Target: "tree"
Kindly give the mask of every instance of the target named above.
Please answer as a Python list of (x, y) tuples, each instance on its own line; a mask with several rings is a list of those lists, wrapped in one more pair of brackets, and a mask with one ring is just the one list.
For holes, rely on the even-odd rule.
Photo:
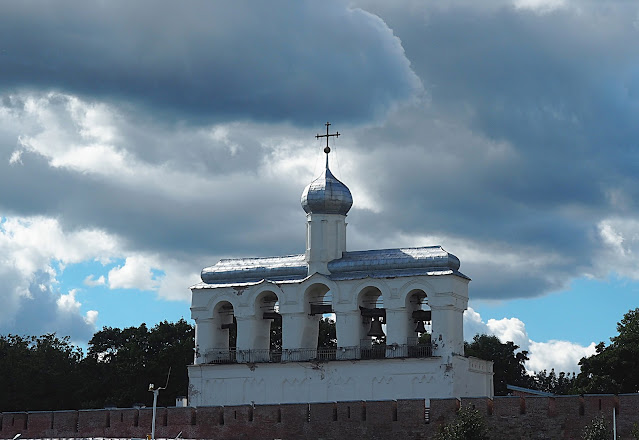
[(82, 350), (69, 342), (69, 337), (59, 338), (54, 334), (47, 334), (39, 337), (31, 337), (12, 335), (0, 336), (0, 405), (0, 411), (50, 410), (72, 409), (77, 407), (77, 395), (74, 391), (78, 388), (77, 370), (82, 356)]
[(38, 337), (9, 335), (0, 337), (0, 411), (45, 410), (54, 410), (88, 408), (99, 408), (109, 405), (131, 407), (136, 403), (151, 404), (153, 395), (147, 391), (150, 382), (163, 387), (170, 367), (171, 375), (167, 389), (159, 394), (159, 404), (164, 406), (175, 405), (175, 397), (186, 395), (188, 390), (187, 366), (193, 362), (194, 328), (183, 319), (175, 323), (161, 322), (150, 330), (144, 325), (122, 329), (106, 327), (94, 334), (90, 341), (87, 356), (83, 357), (83, 351), (69, 342), (69, 337), (58, 338), (54, 333)]
[(548, 392), (550, 393), (563, 395), (568, 394), (572, 394), (576, 379), (574, 371), (571, 375), (562, 371), (557, 375), (552, 368), (549, 374), (545, 369), (536, 373), (533, 377), (534, 383), (532, 387), (537, 390)]
[(639, 308), (628, 311), (617, 325), (618, 336), (611, 338), (611, 343), (608, 347), (602, 342), (596, 346), (596, 353), (592, 356), (580, 360), (581, 371), (576, 380), (576, 389), (582, 393), (632, 393), (639, 392)]
[[(318, 348), (333, 348), (337, 347), (336, 328), (335, 321), (327, 317), (323, 317), (319, 320), (318, 343)], [(282, 350), (282, 321), (280, 317), (279, 319), (275, 319), (271, 322), (270, 331), (270, 350)]]
[(137, 403), (151, 405), (153, 395), (147, 391), (150, 382), (163, 387), (170, 367), (171, 375), (167, 389), (159, 394), (158, 404), (166, 406), (175, 405), (175, 397), (186, 395), (188, 390), (188, 375), (186, 366), (193, 362), (194, 332), (193, 327), (182, 319), (175, 323), (161, 322), (149, 331), (145, 324), (120, 330), (116, 328), (106, 327), (96, 333), (90, 341), (87, 356), (81, 364), (82, 387), (80, 391), (82, 408), (98, 408), (111, 405), (129, 407)]
[(466, 407), (461, 407), (456, 414), (455, 420), (441, 427), (441, 430), (436, 437), (437, 440), (488, 440), (488, 431), (483, 418), (477, 410)]
[(472, 356), (486, 360), (493, 361), (494, 380), (494, 395), (501, 396), (507, 395), (507, 384), (514, 385), (530, 388), (534, 383), (532, 379), (526, 372), (524, 364), (528, 359), (527, 351), (516, 352), (520, 348), (511, 341), (505, 343), (501, 343), (497, 336), (483, 335), (475, 335), (472, 343), (465, 343), (465, 352), (466, 356)]
[(282, 320), (280, 316), (279, 318), (271, 321), (270, 330), (270, 350), (278, 351), (282, 349)]
[(336, 328), (335, 321), (327, 317), (323, 317), (319, 322), (318, 348), (336, 348), (337, 346)]
[(592, 422), (584, 428), (582, 435), (582, 440), (607, 440), (611, 438), (612, 433), (610, 429), (602, 416), (592, 419)]

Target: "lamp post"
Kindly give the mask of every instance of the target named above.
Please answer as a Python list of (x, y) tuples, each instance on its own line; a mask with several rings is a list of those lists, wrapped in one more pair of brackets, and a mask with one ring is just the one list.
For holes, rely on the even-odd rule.
[(157, 403), (157, 399), (159, 394), (159, 390), (166, 389), (166, 387), (162, 387), (154, 388), (154, 384), (150, 384), (149, 387), (149, 391), (154, 393), (153, 394), (153, 408), (152, 423), (152, 427), (151, 440), (155, 440), (155, 433), (156, 419)]
[(170, 375), (171, 367), (169, 370), (165, 387), (161, 387), (155, 388), (154, 384), (149, 384), (149, 391), (153, 393), (153, 406), (152, 423), (152, 427), (151, 440), (155, 440), (156, 413), (157, 409), (157, 400), (159, 393), (159, 391), (167, 388)]

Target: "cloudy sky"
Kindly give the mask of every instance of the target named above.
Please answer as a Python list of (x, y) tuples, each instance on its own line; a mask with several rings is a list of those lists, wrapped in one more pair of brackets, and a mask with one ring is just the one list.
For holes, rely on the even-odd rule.
[(530, 351), (529, 369), (575, 370), (578, 359), (594, 351), (594, 344), (614, 336), (616, 323), (639, 300), (639, 148), (639, 6), (635, 2), (594, 0), (459, 0), (247, 1), (225, 2), (194, 1), (16, 2), (3, 4), (0, 20), (0, 287), (0, 333), (37, 334), (54, 331), (83, 345), (97, 329), (189, 318), (190, 285), (198, 281), (200, 269), (224, 257), (280, 255), (303, 252), (305, 217), (298, 200), (305, 185), (320, 172), (324, 157), (315, 135), (329, 119), (342, 135), (333, 145), (332, 170), (352, 191), (355, 205), (349, 214), (349, 250), (438, 244), (461, 259), (461, 271), (472, 278), (470, 310), (466, 312), (466, 337), (487, 331)]

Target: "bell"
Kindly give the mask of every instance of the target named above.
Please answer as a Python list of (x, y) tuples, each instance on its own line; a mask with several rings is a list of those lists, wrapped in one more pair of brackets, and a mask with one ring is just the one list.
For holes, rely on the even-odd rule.
[(417, 333), (422, 333), (426, 332), (424, 321), (418, 320), (417, 323), (416, 327), (414, 331)]
[(372, 318), (370, 330), (367, 334), (367, 336), (378, 337), (386, 336), (385, 335), (382, 329), (382, 325), (381, 321)]

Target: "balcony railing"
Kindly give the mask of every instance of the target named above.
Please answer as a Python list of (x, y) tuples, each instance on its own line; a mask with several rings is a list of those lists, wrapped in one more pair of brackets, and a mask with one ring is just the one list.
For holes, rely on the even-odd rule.
[(315, 361), (332, 361), (339, 360), (401, 358), (424, 358), (432, 356), (432, 346), (428, 344), (411, 345), (407, 344), (402, 345), (394, 344), (392, 345), (375, 345), (367, 347), (340, 347), (336, 348), (298, 349), (271, 350), (267, 349), (238, 350), (234, 349), (211, 349), (205, 355), (205, 362), (211, 364), (252, 363), (269, 363)]

